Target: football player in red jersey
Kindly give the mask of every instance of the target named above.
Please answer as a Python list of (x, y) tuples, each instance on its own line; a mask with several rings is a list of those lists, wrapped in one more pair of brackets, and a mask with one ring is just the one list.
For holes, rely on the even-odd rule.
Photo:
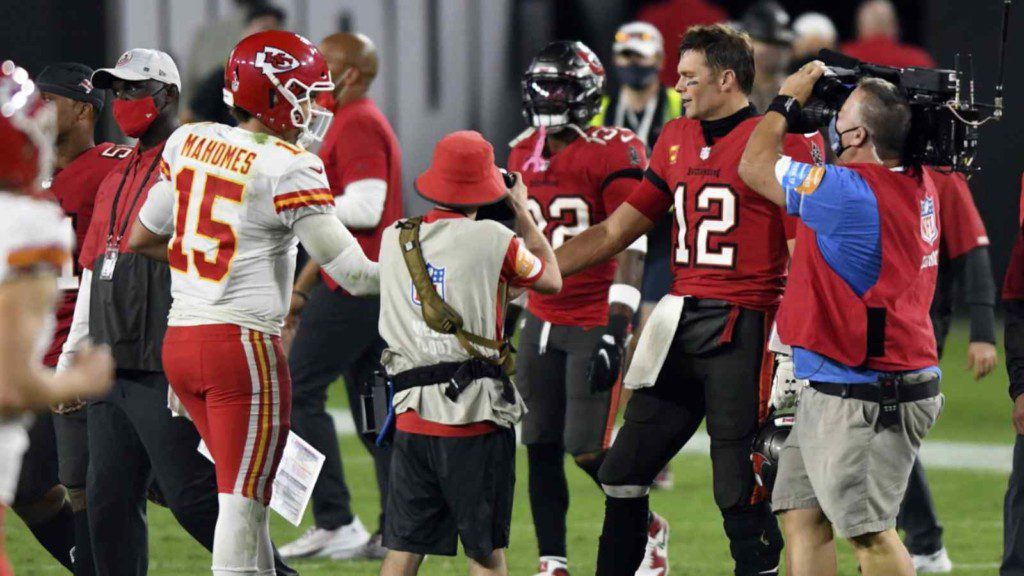
[[(678, 89), (687, 115), (666, 125), (652, 154), (650, 166), (630, 197), (608, 219), (561, 246), (557, 253), (562, 274), (569, 277), (624, 249), (652, 226), (659, 216), (675, 205), (676, 221), (673, 228), (673, 287), (649, 319), (624, 382), (635, 391), (625, 411), (625, 422), (597, 475), (606, 493), (606, 515), (598, 555), (597, 574), (619, 576), (636, 574), (664, 576), (668, 571), (666, 522), (649, 512), (648, 487), (660, 469), (690, 439), (705, 416), (710, 437), (715, 500), (722, 513), (737, 575), (777, 573), (783, 538), (756, 482), (750, 460), (750, 444), (766, 412), (772, 364), (766, 345), (772, 320), (784, 290), (788, 257), (786, 224), (782, 211), (745, 185), (737, 173), (739, 159), (759, 117), (748, 101), (755, 75), (750, 37), (722, 25), (692, 27), (681, 40)], [(822, 140), (815, 134), (787, 136), (786, 152), (820, 164)], [(644, 559), (645, 541), (656, 551)]]
[[(73, 259), (65, 262), (57, 284), (62, 293), (62, 300), (56, 312), (56, 329), (44, 360), (46, 366), (54, 368), (70, 329), (77, 293), (80, 268), (77, 263), (78, 252), (90, 221), (93, 202), (99, 183), (119, 159), (130, 153), (130, 148), (107, 143), (96, 147), (93, 138), (95, 123), (104, 104), (103, 92), (94, 90), (89, 80), (93, 69), (78, 63), (56, 63), (43, 69), (35, 80), (42, 100), (53, 103), (57, 118), (57, 142), (53, 177), (43, 181), (42, 185), (60, 204), (64, 212), (65, 236), (74, 240)], [(78, 401), (59, 406), (58, 414), (41, 413), (37, 415), (29, 432), (30, 445), (24, 456), (17, 491), (12, 509), (20, 516), (43, 547), (68, 569), (79, 575), (92, 573), (92, 558), (89, 547), (84, 488), (88, 452), (85, 440), (85, 413)]]
[[(523, 420), (522, 439), (528, 450), (530, 502), (539, 546), (541, 576), (567, 576), (566, 529), (569, 496), (564, 467), (564, 453), (570, 453), (579, 467), (596, 481), (608, 445), (619, 398), (618, 378), (626, 333), (640, 301), (640, 287), (645, 237), (618, 258), (607, 256), (600, 264), (566, 281), (559, 295), (529, 294), (516, 361), (517, 384), (529, 409)], [(531, 127), (514, 141), (508, 164), (509, 171), (520, 172), (529, 191), (528, 205), (534, 219), (554, 248), (603, 220), (622, 203), (642, 176), (646, 161), (645, 144), (629, 129), (586, 126), (599, 110), (606, 74), (595, 54), (580, 42), (559, 41), (548, 45), (534, 59), (522, 79), (524, 114)]]

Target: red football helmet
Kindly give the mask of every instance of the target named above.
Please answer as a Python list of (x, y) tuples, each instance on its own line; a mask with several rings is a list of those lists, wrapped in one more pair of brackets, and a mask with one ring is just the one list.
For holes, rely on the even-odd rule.
[(0, 187), (10, 191), (21, 190), (48, 178), (52, 169), (57, 128), (56, 110), (53, 105), (42, 100), (34, 83), (30, 80), (27, 72), (10, 61), (4, 61), (0, 66)]
[(225, 71), (224, 102), (230, 106), (240, 108), (260, 120), (266, 126), (279, 134), (300, 128), (300, 142), (321, 141), (333, 116), (329, 111), (315, 104), (316, 92), (332, 91), (334, 87), (326, 61), (315, 46), (302, 36), (287, 31), (265, 31), (248, 36), (237, 44), (229, 57)]

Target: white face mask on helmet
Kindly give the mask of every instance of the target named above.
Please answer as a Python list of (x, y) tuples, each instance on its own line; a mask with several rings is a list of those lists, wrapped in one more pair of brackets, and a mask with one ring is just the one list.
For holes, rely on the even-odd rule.
[[(271, 81), (280, 96), (286, 100), (291, 107), (289, 118), (292, 125), (300, 130), (297, 143), (305, 148), (317, 142), (322, 141), (333, 119), (333, 113), (315, 102), (315, 95), (319, 92), (332, 92), (335, 88), (335, 84), (330, 80), (315, 82), (308, 86), (296, 78), (290, 78), (283, 85), (279, 80), (274, 72), (267, 70), (262, 71)], [(225, 104), (230, 107), (234, 107), (234, 99), (232, 93), (224, 88), (223, 95)]]

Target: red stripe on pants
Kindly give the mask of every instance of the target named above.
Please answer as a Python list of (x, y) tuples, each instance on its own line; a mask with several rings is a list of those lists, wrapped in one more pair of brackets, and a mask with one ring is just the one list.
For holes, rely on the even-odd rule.
[(214, 458), (219, 492), (243, 495), (268, 504), (272, 491), (272, 483), (290, 427), (291, 383), (279, 337), (250, 331), (234, 325), (219, 324), (188, 327), (169, 327), (164, 340), (163, 361), (168, 380), (186, 408)]

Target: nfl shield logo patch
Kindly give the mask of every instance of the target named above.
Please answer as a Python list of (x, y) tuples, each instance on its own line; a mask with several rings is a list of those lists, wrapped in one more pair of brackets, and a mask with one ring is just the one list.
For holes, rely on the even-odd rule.
[[(446, 268), (440, 268), (432, 266), (428, 262), (427, 267), (427, 271), (435, 290), (443, 301), (445, 300), (446, 272)], [(413, 304), (417, 306), (422, 306), (422, 302), (414, 285), (410, 284), (410, 294)]]
[(939, 233), (938, 225), (936, 217), (934, 201), (931, 196), (926, 196), (921, 202), (921, 235), (923, 240), (931, 245), (938, 239)]

